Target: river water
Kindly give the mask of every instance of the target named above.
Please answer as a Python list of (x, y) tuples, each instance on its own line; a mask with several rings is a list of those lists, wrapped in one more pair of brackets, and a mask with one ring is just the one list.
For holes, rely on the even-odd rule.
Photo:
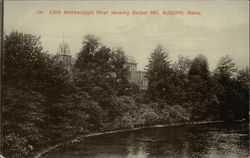
[(248, 157), (249, 151), (249, 146), (248, 125), (243, 129), (241, 123), (228, 124), (222, 123), (216, 123), (218, 124), (194, 125), (190, 125), (170, 127), (144, 129), (136, 131), (132, 131), (123, 133), (108, 134), (94, 137), (84, 138), (81, 142), (64, 145), (54, 150), (43, 156), (43, 158), (169, 158), (242, 158)]

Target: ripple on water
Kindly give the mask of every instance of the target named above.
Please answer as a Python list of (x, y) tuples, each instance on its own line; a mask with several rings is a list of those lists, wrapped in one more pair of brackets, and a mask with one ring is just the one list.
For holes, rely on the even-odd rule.
[(241, 158), (248, 156), (249, 149), (248, 134), (241, 131), (239, 127), (241, 125), (235, 126), (218, 124), (214, 125), (205, 125), (172, 127), (149, 129), (145, 129), (138, 131), (123, 133), (110, 134), (87, 138), (83, 141), (66, 145), (55, 150), (49, 153), (42, 158), (116, 158), (163, 158), (167, 157), (178, 158), (230, 158)]

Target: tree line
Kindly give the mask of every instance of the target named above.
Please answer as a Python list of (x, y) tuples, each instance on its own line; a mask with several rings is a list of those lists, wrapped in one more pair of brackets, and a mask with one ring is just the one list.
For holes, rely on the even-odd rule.
[(237, 70), (234, 61), (228, 56), (221, 57), (214, 71), (210, 71), (207, 59), (204, 55), (199, 55), (193, 59), (186, 56), (180, 56), (176, 62), (172, 62), (167, 51), (163, 46), (159, 45), (152, 51), (146, 70), (149, 85), (147, 90), (140, 90), (136, 84), (128, 82), (128, 69), (125, 65), (126, 61), (125, 53), (121, 48), (112, 49), (101, 43), (100, 38), (93, 35), (86, 35), (83, 40), (81, 49), (78, 53), (76, 61), (70, 73), (66, 70), (63, 63), (57, 60), (51, 53), (44, 51), (39, 37), (14, 31), (4, 37), (3, 72), (3, 82), (2, 86), (3, 98), (2, 102), (3, 108), (3, 152), (5, 157), (19, 158), (28, 157), (46, 147), (71, 139), (76, 136), (93, 132), (108, 131), (118, 129), (131, 128), (156, 124), (211, 120), (227, 120), (248, 119), (249, 81), (249, 68)]

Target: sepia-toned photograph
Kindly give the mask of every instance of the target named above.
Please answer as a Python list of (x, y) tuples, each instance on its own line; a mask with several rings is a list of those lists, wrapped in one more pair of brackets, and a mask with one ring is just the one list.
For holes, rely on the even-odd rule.
[(245, 158), (249, 157), (249, 81), (249, 1), (245, 0), (191, 1), (177, 0), (155, 1), (148, 0), (131, 1), (70, 1), (64, 0), (44, 1), (6, 0), (2, 3), (2, 17), (1, 88), (1, 147), (0, 158)]

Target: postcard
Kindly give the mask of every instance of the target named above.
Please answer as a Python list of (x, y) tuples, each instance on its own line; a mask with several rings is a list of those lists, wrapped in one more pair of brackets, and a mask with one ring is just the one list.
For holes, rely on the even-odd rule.
[(167, 157), (178, 158), (211, 157), (221, 158), (228, 157), (249, 157), (249, 151), (249, 2), (245, 0), (237, 1), (181, 1), (152, 1), (148, 0), (132, 1), (43, 1), (7, 0), (2, 2), (3, 24), (2, 35), (1, 118), (1, 152), (0, 157), (13, 158), (78, 158), (82, 157), (91, 158), (163, 158)]

